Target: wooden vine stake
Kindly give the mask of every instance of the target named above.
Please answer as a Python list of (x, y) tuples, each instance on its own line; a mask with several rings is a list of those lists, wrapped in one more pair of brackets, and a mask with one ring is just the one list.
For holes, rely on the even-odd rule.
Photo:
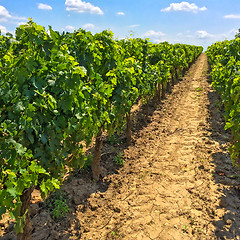
[(175, 69), (175, 80), (177, 83), (178, 79), (178, 71), (176, 67)]
[(162, 96), (163, 100), (164, 99), (166, 95), (166, 90), (164, 84), (164, 82), (162, 82), (161, 87), (162, 92), (161, 90)]
[(157, 87), (157, 91), (158, 101), (160, 104), (162, 96), (161, 93), (161, 84), (158, 84)]
[(171, 84), (169, 79), (168, 78), (167, 85), (167, 92), (170, 92), (171, 90)]
[(34, 189), (34, 187), (29, 188), (24, 190), (23, 193), (20, 197), (22, 204), (20, 212), (20, 217), (21, 217), (26, 220), (24, 220), (24, 226), (22, 234), (21, 232), (17, 234), (17, 239), (20, 240), (31, 240), (32, 238), (32, 225), (30, 215), (30, 207), (31, 195)]
[(146, 100), (146, 109), (145, 118), (145, 122), (146, 124), (149, 116), (149, 98), (147, 95)]
[(128, 146), (131, 142), (132, 137), (131, 124), (131, 115), (130, 110), (126, 115), (127, 126), (126, 129), (127, 142)]
[(172, 82), (171, 83), (173, 87), (175, 84), (175, 79), (176, 81), (175, 76), (173, 69), (172, 71), (171, 69), (171, 78)]
[(103, 175), (103, 169), (100, 165), (101, 155), (101, 149), (103, 140), (102, 135), (102, 130), (100, 130), (97, 135), (96, 137), (95, 144), (93, 160), (92, 165), (92, 171), (93, 179), (97, 181), (99, 180), (100, 175)]

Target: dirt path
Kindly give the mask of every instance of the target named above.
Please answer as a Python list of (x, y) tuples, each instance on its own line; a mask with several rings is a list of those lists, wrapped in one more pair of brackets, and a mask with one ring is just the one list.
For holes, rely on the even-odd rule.
[(124, 151), (125, 165), (118, 173), (107, 176), (101, 184), (80, 178), (74, 178), (63, 187), (72, 201), (73, 212), (66, 218), (59, 223), (55, 223), (46, 210), (37, 209), (37, 214), (33, 215), (34, 234), (34, 240), (49, 239), (66, 239), (101, 240), (110, 239), (141, 240), (220, 239), (240, 239), (240, 197), (239, 182), (236, 177), (237, 171), (232, 166), (231, 160), (227, 151), (229, 133), (224, 131), (224, 123), (221, 113), (216, 109), (219, 104), (217, 95), (212, 89), (208, 80), (208, 65), (206, 55), (202, 54), (197, 61), (190, 69), (183, 80), (175, 86), (171, 94), (152, 115), (149, 124), (134, 134), (135, 143)]
[(113, 178), (113, 182), (105, 193), (95, 195), (89, 199), (90, 207), (84, 212), (77, 212), (77, 218), (86, 220), (81, 239), (112, 239), (116, 238), (129, 240), (172, 239), (240, 239), (240, 199), (238, 194), (231, 186), (237, 185), (237, 181), (227, 178), (226, 175), (233, 175), (231, 161), (226, 150), (228, 135), (223, 129), (224, 123), (215, 109), (216, 96), (207, 81), (208, 63), (204, 53), (191, 68), (184, 80), (175, 87), (172, 94), (163, 104), (161, 109), (155, 111), (149, 125), (142, 130), (136, 138), (136, 144), (123, 152), (127, 162), (119, 175)]

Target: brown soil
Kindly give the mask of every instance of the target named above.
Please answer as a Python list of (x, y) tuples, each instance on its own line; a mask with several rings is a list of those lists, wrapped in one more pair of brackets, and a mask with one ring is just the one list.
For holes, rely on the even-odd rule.
[[(232, 165), (227, 149), (229, 142), (230, 134), (224, 130), (224, 121), (219, 105), (219, 99), (208, 80), (209, 72), (206, 54), (202, 54), (197, 61), (189, 70), (182, 81), (175, 85), (172, 92), (152, 114), (147, 124), (141, 125), (141, 121), (136, 123), (133, 134), (134, 142), (128, 147), (119, 141), (112, 144), (106, 141), (103, 147), (102, 161), (109, 174), (98, 182), (92, 181), (89, 172), (77, 173), (69, 178), (62, 189), (67, 193), (71, 211), (67, 216), (57, 222), (53, 220), (48, 209), (40, 202), (32, 204), (33, 240), (69, 239), (98, 240), (112, 239), (139, 240), (222, 239), (240, 239), (240, 194), (238, 177), (239, 173)], [(0, 239), (15, 239), (12, 226), (6, 218), (1, 223)], [(126, 163), (122, 168), (116, 169), (113, 159), (120, 150)], [(34, 201), (38, 198), (36, 194)]]

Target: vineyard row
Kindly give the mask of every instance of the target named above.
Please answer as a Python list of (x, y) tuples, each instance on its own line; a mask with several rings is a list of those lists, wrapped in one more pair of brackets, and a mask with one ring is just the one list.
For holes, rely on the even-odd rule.
[(95, 138), (95, 147), (92, 166), (93, 178), (98, 181), (102, 170), (100, 163), (102, 135), (105, 131), (109, 136), (116, 132), (120, 134), (126, 127), (127, 141), (131, 142), (131, 108), (139, 98), (147, 104), (151, 100), (157, 102), (165, 93), (168, 86), (178, 80), (200, 54), (204, 48), (182, 44), (170, 44), (166, 42), (155, 44), (139, 38), (117, 40), (113, 39), (113, 33), (109, 31), (94, 34), (81, 29), (72, 33), (60, 33), (49, 27), (48, 31), (31, 20), (25, 25), (18, 26), (14, 37), (10, 35), (4, 36), (0, 35), (0, 197), (0, 215), (9, 212), (16, 221), (15, 228), (19, 239), (29, 240), (31, 234), (30, 221), (28, 210), (32, 191), (35, 187), (39, 188), (43, 197), (47, 196), (50, 192), (59, 187), (67, 166), (74, 169), (83, 167), (85, 161), (84, 146), (88, 146)]
[(212, 85), (220, 95), (224, 106), (225, 112), (224, 116), (226, 122), (225, 129), (230, 129), (232, 134), (231, 144), (229, 148), (233, 164), (239, 167), (240, 165), (240, 35), (238, 34), (235, 39), (231, 40), (226, 40), (221, 42), (217, 42), (208, 47), (207, 52), (206, 51), (212, 70), (211, 74), (212, 80)]

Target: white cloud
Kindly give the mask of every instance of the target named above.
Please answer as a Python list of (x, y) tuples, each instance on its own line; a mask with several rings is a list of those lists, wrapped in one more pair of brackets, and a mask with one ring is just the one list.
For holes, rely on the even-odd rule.
[(161, 38), (165, 36), (165, 34), (161, 32), (157, 32), (153, 30), (150, 30), (146, 32), (143, 36), (143, 37), (148, 38), (152, 38), (157, 39)]
[(238, 30), (236, 29), (232, 29), (227, 32), (220, 34), (219, 37), (220, 38), (223, 40), (224, 39), (233, 39), (238, 32)]
[(7, 22), (7, 19), (12, 17), (9, 13), (7, 9), (4, 7), (0, 5), (0, 21), (5, 22)]
[(237, 29), (231, 29), (228, 31), (220, 33), (210, 33), (207, 31), (202, 29), (194, 32), (188, 32), (188, 31), (181, 33), (177, 34), (177, 39), (179, 42), (192, 44), (195, 45), (203, 45), (205, 49), (213, 43), (217, 41), (222, 41), (226, 39), (233, 39), (236, 33), (237, 33)]
[(189, 2), (182, 2), (180, 3), (171, 3), (170, 6), (161, 10), (162, 12), (179, 11), (183, 11), (197, 13), (200, 11), (205, 11), (208, 9), (204, 6), (205, 7), (199, 7), (194, 3), (190, 4)]
[(1, 33), (5, 34), (6, 33), (8, 32), (6, 28), (7, 27), (5, 27), (1, 25), (0, 24), (0, 29)]
[(74, 31), (76, 28), (74, 26), (68, 25), (67, 26), (66, 25), (64, 29), (68, 31)]
[(198, 30), (200, 31), (196, 31), (196, 37), (199, 39), (204, 39), (213, 37), (214, 36), (208, 33), (209, 32), (202, 30)]
[(166, 40), (165, 37), (166, 35), (163, 33), (159, 31), (159, 32), (152, 30), (147, 31), (144, 35), (143, 33), (142, 38), (148, 38), (154, 43), (158, 43), (162, 42)]
[(18, 22), (17, 24), (18, 26), (23, 25), (24, 25), (28, 22)]
[(29, 20), (25, 17), (11, 16), (12, 19), (18, 20), (22, 20), (26, 21)]
[(67, 12), (68, 11), (72, 11), (80, 13), (86, 13), (102, 15), (104, 14), (102, 10), (99, 7), (95, 6), (88, 2), (86, 2), (79, 0), (66, 0), (65, 3)]
[(133, 24), (135, 25), (130, 25), (129, 28), (135, 28), (141, 26), (138, 24)]
[(238, 33), (238, 29), (231, 29), (228, 33), (229, 35), (233, 35), (234, 33), (234, 35)]
[(126, 14), (123, 12), (117, 12), (116, 14), (119, 16), (124, 16)]
[(49, 5), (41, 3), (38, 4), (38, 9), (45, 10), (52, 10), (52, 7)]
[(8, 22), (9, 19), (20, 20), (26, 20), (26, 18), (24, 17), (20, 17), (11, 15), (5, 7), (0, 5), (0, 22)]
[(240, 19), (240, 15), (231, 14), (229, 15), (225, 15), (224, 18), (229, 19)]
[(95, 27), (95, 25), (90, 23), (83, 25), (83, 28), (86, 29), (94, 29)]
[(10, 18), (11, 16), (6, 8), (0, 5), (0, 18)]
[(190, 34), (186, 35), (186, 38), (188, 39), (195, 38), (191, 35)]
[(159, 44), (159, 43), (163, 41), (159, 39), (155, 39), (154, 38), (153, 43)]

